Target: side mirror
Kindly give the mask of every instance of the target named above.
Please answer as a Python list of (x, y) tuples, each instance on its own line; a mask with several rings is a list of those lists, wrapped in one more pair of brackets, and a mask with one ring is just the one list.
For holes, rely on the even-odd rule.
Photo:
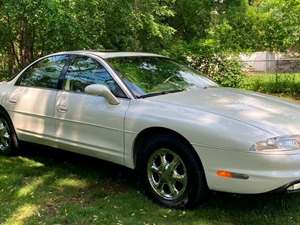
[(103, 96), (110, 104), (114, 105), (116, 105), (120, 104), (120, 102), (111, 92), (105, 85), (97, 84), (93, 84), (91, 85), (87, 85), (89, 86), (85, 87), (85, 93), (90, 94), (88, 95)]

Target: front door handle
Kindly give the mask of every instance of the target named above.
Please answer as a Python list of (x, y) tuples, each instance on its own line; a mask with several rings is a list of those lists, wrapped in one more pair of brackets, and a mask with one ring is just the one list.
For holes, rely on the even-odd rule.
[(8, 103), (15, 104), (17, 103), (17, 99), (12, 97), (11, 99), (10, 97), (8, 101), (10, 102)]

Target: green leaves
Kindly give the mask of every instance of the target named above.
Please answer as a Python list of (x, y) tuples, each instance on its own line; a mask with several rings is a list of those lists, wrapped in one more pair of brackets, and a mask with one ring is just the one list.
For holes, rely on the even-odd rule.
[(283, 51), (291, 50), (300, 51), (300, 0), (213, 0), (128, 0), (124, 1), (114, 0), (0, 0), (0, 71), (7, 71), (11, 74), (14, 74), (34, 59), (46, 54), (59, 51), (85, 49), (104, 49), (145, 51), (161, 53), (172, 56), (184, 61), (188, 58), (196, 58), (205, 62), (215, 56), (230, 52), (233, 53), (258, 50)]

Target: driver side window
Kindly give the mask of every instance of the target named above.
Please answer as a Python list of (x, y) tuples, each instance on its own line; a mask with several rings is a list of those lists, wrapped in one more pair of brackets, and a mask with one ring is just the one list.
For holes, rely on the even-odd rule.
[(113, 94), (117, 97), (126, 97), (126, 96), (116, 82), (101, 64), (95, 60), (89, 57), (85, 56), (79, 56), (81, 57), (76, 57), (69, 67), (65, 75), (63, 83), (63, 90), (75, 92), (80, 93), (84, 93), (85, 87), (92, 84), (101, 84), (107, 86)]

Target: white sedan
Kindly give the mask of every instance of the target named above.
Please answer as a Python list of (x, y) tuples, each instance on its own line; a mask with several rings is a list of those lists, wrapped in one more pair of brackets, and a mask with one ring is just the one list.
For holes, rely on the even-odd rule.
[(175, 208), (192, 207), (204, 201), (210, 190), (237, 193), (248, 193), (253, 194), (281, 190), (292, 192), (299, 190), (300, 186), (300, 106), (270, 96), (242, 90), (220, 87), (212, 81), (191, 69), (163, 56), (145, 53), (107, 52), (80, 51), (58, 53), (41, 58), (27, 67), (11, 81), (0, 83), (0, 152), (4, 155), (16, 154), (19, 141), (33, 142), (103, 159), (137, 170), (144, 181), (146, 193), (156, 201), (166, 206)]

